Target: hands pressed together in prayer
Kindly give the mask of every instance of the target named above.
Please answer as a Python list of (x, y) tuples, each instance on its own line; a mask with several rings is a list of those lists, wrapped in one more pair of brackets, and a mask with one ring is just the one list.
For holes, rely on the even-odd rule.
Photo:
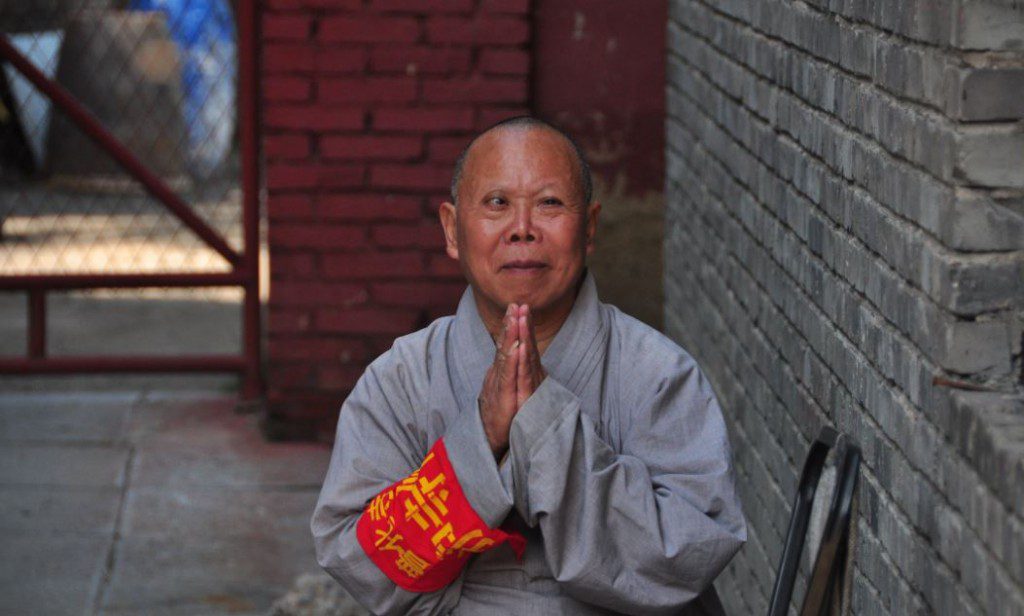
[(528, 305), (509, 304), (502, 322), (502, 330), (497, 340), (495, 358), (485, 377), (479, 398), (481, 418), (488, 443), (496, 458), (500, 458), (508, 448), (510, 426), (516, 413), (539, 386), (547, 375), (542, 365), (534, 330), (532, 316)]

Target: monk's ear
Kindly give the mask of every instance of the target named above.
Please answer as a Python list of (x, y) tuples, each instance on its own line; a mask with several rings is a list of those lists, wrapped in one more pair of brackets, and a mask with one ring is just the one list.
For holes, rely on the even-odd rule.
[(601, 209), (601, 204), (595, 200), (588, 206), (586, 224), (586, 254), (591, 255), (595, 246), (595, 239), (599, 214)]
[(446, 201), (441, 204), (439, 211), (441, 222), (445, 237), (446, 249), (448, 256), (456, 260), (460, 259), (457, 241), (457, 219), (456, 206), (450, 202)]

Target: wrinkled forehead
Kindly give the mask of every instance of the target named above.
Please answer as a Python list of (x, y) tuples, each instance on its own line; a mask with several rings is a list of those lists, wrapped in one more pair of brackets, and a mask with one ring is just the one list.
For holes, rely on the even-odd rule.
[(574, 189), (578, 186), (580, 173), (572, 146), (563, 136), (549, 129), (532, 126), (528, 127), (499, 127), (481, 135), (471, 146), (467, 154), (464, 169), (464, 184), (477, 190), (497, 183), (509, 187), (530, 187), (537, 188), (541, 185), (555, 184), (564, 189)]

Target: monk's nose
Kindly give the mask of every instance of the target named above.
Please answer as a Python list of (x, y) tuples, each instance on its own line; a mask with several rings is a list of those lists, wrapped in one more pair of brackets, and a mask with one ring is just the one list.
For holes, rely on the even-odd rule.
[(528, 230), (524, 232), (513, 231), (509, 238), (511, 242), (517, 242), (524, 241), (528, 243), (536, 241), (536, 237), (532, 232)]
[(509, 237), (509, 241), (514, 243), (521, 242), (533, 242), (537, 239), (532, 226), (530, 211), (530, 207), (519, 207), (515, 213), (515, 217)]

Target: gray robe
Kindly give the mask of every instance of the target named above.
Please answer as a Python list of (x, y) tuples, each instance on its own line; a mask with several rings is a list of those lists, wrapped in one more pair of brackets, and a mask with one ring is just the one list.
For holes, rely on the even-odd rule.
[[(310, 524), (320, 565), (373, 613), (507, 614), (722, 613), (712, 582), (746, 539), (746, 526), (734, 485), (729, 443), (718, 402), (696, 363), (685, 351), (657, 331), (598, 299), (594, 278), (587, 273), (571, 313), (541, 359), (549, 375), (518, 412), (511, 427), (509, 453), (498, 465), (487, 444), (476, 403), (483, 380), (496, 348), (478, 313), (470, 288), (465, 291), (454, 317), (443, 317), (422, 330), (400, 338), (368, 367), (341, 409), (331, 462)], [(398, 588), (365, 554), (355, 536), (356, 522), (370, 498), (415, 470), (436, 440), (443, 436), (452, 467), (471, 507), (493, 529), (508, 519), (528, 540), (524, 559), (518, 562), (508, 544), (473, 557), (457, 580), (437, 592), (415, 593)]]

